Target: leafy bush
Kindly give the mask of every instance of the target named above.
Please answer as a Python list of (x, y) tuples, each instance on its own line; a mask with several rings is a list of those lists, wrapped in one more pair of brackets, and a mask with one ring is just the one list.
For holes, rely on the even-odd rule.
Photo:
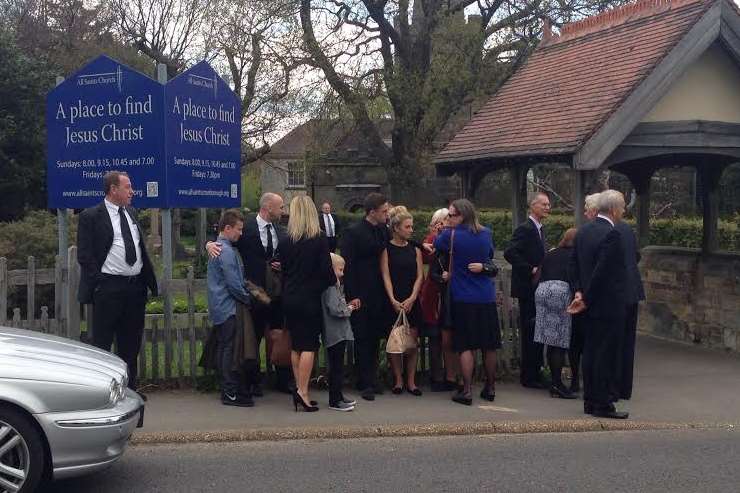
[[(650, 231), (649, 244), (654, 245), (701, 248), (703, 225), (701, 217), (681, 217), (672, 219), (658, 219), (650, 222)], [(497, 250), (505, 249), (508, 245), (512, 230), (512, 215), (510, 211), (490, 210), (481, 210), (480, 215), (481, 223), (492, 230), (495, 245)], [(740, 251), (740, 229), (738, 225), (740, 216), (729, 220), (720, 220), (718, 228), (719, 248), (726, 251)], [(566, 229), (575, 226), (575, 218), (571, 215), (559, 214), (551, 214), (547, 219), (545, 228), (548, 244), (556, 246)], [(433, 211), (429, 210), (411, 210), (414, 217), (414, 239), (421, 240), (426, 234)], [(348, 225), (362, 219), (363, 214), (340, 213), (337, 214), (343, 224)], [(635, 220), (629, 219), (627, 221), (634, 226)]]
[[(27, 256), (35, 257), (36, 268), (54, 268), (55, 258), (58, 252), (57, 217), (44, 210), (30, 211), (22, 220), (12, 222), (0, 223), (0, 257), (8, 258), (8, 269), (24, 269), (27, 265)], [(76, 241), (77, 218), (71, 214), (69, 224), (69, 244), (74, 245)]]
[[(151, 314), (164, 314), (164, 304), (162, 296), (148, 300), (146, 307), (146, 313)], [(187, 297), (183, 295), (175, 295), (172, 300), (173, 306), (173, 313), (187, 313), (188, 311)], [(207, 312), (207, 300), (205, 294), (201, 293), (196, 293), (194, 298), (195, 312)]]

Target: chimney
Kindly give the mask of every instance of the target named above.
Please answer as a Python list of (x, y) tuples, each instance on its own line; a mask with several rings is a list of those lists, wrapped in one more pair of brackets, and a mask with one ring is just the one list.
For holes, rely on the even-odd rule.
[(551, 22), (548, 16), (543, 19), (543, 30), (542, 39), (543, 43), (549, 43), (552, 38), (552, 29)]

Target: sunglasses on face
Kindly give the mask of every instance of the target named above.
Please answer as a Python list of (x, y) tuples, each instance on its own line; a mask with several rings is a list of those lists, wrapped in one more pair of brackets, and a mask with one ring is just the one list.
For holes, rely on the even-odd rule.
[(449, 212), (448, 217), (458, 217), (462, 215), (459, 213), (450, 213)]

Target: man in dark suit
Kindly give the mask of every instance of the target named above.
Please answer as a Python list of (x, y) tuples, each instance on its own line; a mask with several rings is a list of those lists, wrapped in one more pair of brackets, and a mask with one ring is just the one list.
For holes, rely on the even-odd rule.
[(358, 376), (357, 387), (364, 399), (371, 401), (382, 391), (377, 382), (378, 350), (380, 340), (386, 336), (390, 327), (386, 327), (387, 320), (385, 308), (387, 300), (380, 268), (380, 256), (388, 241), (388, 230), (387, 225), (389, 205), (386, 198), (378, 193), (369, 193), (364, 202), (365, 218), (345, 231), (342, 237), (341, 252), (345, 260), (345, 294), (348, 300), (360, 299), (361, 308), (353, 312), (351, 320), (354, 337)]
[(332, 213), (331, 205), (327, 200), (321, 204), (321, 211), (319, 214), (319, 223), (321, 230), (325, 233), (329, 243), (330, 252), (335, 252), (337, 247), (337, 239), (340, 229), (340, 223), (336, 215)]
[(627, 413), (617, 411), (614, 404), (619, 398), (615, 394), (618, 366), (619, 344), (624, 327), (625, 313), (625, 286), (627, 274), (620, 234), (613, 226), (622, 219), (625, 204), (623, 195), (614, 189), (600, 193), (597, 200), (599, 214), (593, 221), (584, 225), (577, 234), (569, 268), (571, 273), (572, 286), (576, 294), (567, 311), (572, 314), (584, 312), (587, 324), (585, 335), (583, 359), (584, 393), (584, 412), (599, 417), (622, 419), (629, 417)]
[[(284, 202), (281, 196), (273, 193), (264, 193), (260, 199), (260, 209), (256, 215), (245, 220), (242, 234), (235, 245), (243, 261), (245, 278), (260, 287), (267, 288), (267, 272), (268, 264), (273, 271), (280, 272), (279, 245), (286, 237), (285, 229), (279, 223), (284, 211)], [(258, 345), (268, 330), (284, 328), (280, 297), (272, 296), (272, 301), (268, 306), (253, 304), (252, 314)], [(291, 378), (292, 372), (289, 367), (276, 367), (276, 389), (288, 393), (292, 392)], [(221, 249), (215, 242), (208, 242), (206, 248), (211, 256), (217, 256)], [(263, 392), (256, 378), (251, 387), (252, 396), (261, 396)]]
[(520, 382), (524, 387), (535, 388), (546, 388), (540, 373), (543, 362), (543, 345), (534, 341), (534, 330), (535, 308), (534, 294), (539, 277), (539, 270), (547, 248), (542, 222), (547, 218), (550, 212), (550, 199), (545, 193), (537, 193), (530, 202), (528, 219), (515, 229), (509, 246), (504, 253), (504, 257), (512, 266), (511, 296), (519, 299), (520, 319), (520, 341), (521, 349)]
[(636, 237), (630, 225), (621, 221), (615, 224), (615, 228), (620, 234), (626, 269), (625, 298), (626, 307), (624, 331), (622, 335), (621, 348), (618, 357), (619, 372), (618, 393), (620, 399), (629, 400), (632, 395), (634, 362), (639, 302), (645, 299), (645, 292), (638, 265), (640, 258), (640, 254)]
[(84, 304), (93, 304), (92, 344), (109, 352), (115, 337), (117, 355), (127, 363), (129, 374), (128, 386), (132, 389), (137, 389), (138, 358), (145, 321), (145, 307), (148, 289), (156, 297), (157, 284), (152, 265), (146, 250), (144, 232), (137, 220), (134, 209), (130, 207), (133, 191), (129, 177), (126, 173), (111, 171), (104, 175), (105, 200), (98, 205), (84, 210), (79, 216), (78, 237), (78, 261), (81, 267), (81, 277), (77, 300)]

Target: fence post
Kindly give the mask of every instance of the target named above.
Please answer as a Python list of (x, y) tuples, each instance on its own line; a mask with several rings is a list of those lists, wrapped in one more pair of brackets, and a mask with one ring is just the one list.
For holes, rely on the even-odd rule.
[(80, 273), (79, 265), (77, 261), (77, 246), (71, 246), (68, 251), (66, 275), (66, 279), (64, 279), (63, 287), (67, 292), (66, 300), (67, 304), (66, 312), (66, 336), (75, 340), (80, 340), (81, 331), (80, 316), (80, 305), (77, 299), (77, 295), (79, 287)]
[(55, 255), (54, 282), (54, 318), (56, 322), (56, 327), (54, 332), (58, 335), (66, 335), (66, 332), (64, 328), (66, 325), (66, 318), (63, 312), (65, 307), (64, 298), (64, 265), (62, 257), (59, 255)]
[(158, 335), (159, 317), (153, 317), (152, 322), (152, 330), (151, 334), (152, 344), (152, 380), (155, 382), (159, 382), (161, 377), (160, 373), (159, 362), (159, 333)]
[(188, 326), (189, 348), (190, 348), (189, 355), (190, 375), (193, 389), (197, 387), (196, 360), (196, 345), (195, 322), (195, 311), (194, 288), (194, 270), (192, 266), (189, 266), (187, 273), (187, 292), (188, 314)]
[(35, 258), (32, 256), (28, 256), (27, 267), (27, 330), (35, 330), (35, 285), (36, 281), (35, 262)]
[(4, 257), (0, 257), (0, 325), (7, 325), (7, 313), (8, 283), (8, 278), (7, 259)]

